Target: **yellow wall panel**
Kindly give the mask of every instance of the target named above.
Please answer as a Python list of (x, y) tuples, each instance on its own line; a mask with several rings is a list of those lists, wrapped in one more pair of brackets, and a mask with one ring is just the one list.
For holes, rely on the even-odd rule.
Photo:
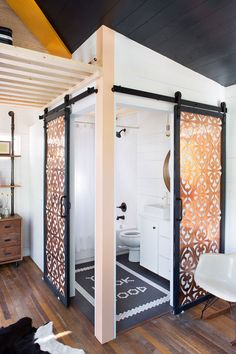
[(71, 54), (70, 52), (56, 32), (39, 7), (34, 0), (6, 0), (9, 5), (28, 28), (38, 39), (48, 51), (51, 54), (67, 58), (71, 58)]

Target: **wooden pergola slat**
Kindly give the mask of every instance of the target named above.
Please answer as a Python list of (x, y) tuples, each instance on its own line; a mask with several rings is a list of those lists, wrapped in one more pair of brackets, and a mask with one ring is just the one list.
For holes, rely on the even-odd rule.
[(25, 97), (34, 96), (39, 97), (43, 97), (48, 99), (52, 99), (56, 97), (58, 95), (48, 92), (41, 92), (26, 90), (18, 88), (13, 88), (1, 85), (0, 86), (0, 92), (23, 96)]
[(0, 87), (10, 87), (17, 90), (18, 89), (25, 91), (29, 90), (30, 91), (48, 93), (52, 93), (56, 95), (56, 96), (60, 94), (62, 90), (60, 87), (56, 87), (52, 88), (43, 86), (42, 88), (38, 87), (36, 87), (30, 83), (26, 82), (28, 83), (22, 82), (24, 83), (14, 82), (14, 81), (10, 79), (5, 77), (1, 77), (0, 80)]
[(30, 96), (32, 95), (26, 96), (20, 95), (13, 93), (15, 94), (0, 91), (0, 95), (3, 99), (7, 98), (8, 99), (19, 99), (24, 100), (37, 102), (45, 104), (47, 102), (47, 98), (43, 97), (35, 96)]
[(23, 69), (11, 68), (1, 65), (0, 64), (0, 69), (1, 75), (14, 75), (14, 77), (25, 78), (29, 80), (36, 80), (43, 83), (46, 82), (56, 82), (60, 84), (65, 86), (68, 85), (74, 85), (78, 82), (82, 79), (77, 79), (72, 77), (64, 78), (58, 76), (52, 75), (48, 75), (45, 72), (41, 71), (41, 73), (37, 73), (29, 72), (28, 71)]
[[(5, 67), (18, 71), (22, 71), (42, 75), (42, 66), (31, 64), (26, 67), (26, 65), (24, 62), (12, 60), (7, 58), (2, 58), (0, 53), (0, 65), (1, 67)], [(65, 78), (72, 78), (73, 80), (86, 78), (89, 74), (80, 72), (72, 72), (68, 70), (58, 69), (60, 68), (55, 68), (45, 67), (45, 71), (43, 73), (44, 75)]]
[(90, 74), (92, 74), (97, 71), (97, 67), (95, 65), (83, 63), (72, 59), (67, 59), (60, 57), (27, 49), (8, 45), (0, 43), (0, 53), (3, 54), (17, 58), (29, 65), (31, 62), (36, 63), (40, 66), (47, 66), (62, 69), (74, 70), (84, 72)]
[(40, 103), (36, 102), (22, 101), (10, 99), (1, 99), (0, 97), (0, 105), (1, 103), (6, 104), (10, 105), (9, 104), (16, 106), (17, 105), (27, 107), (37, 107), (39, 108), (43, 106)]
[(76, 60), (63, 58), (22, 48), (12, 46), (0, 43), (0, 102), (10, 102), (21, 105), (24, 104), (30, 106), (33, 104), (41, 106), (42, 108), (54, 104), (67, 94), (71, 94), (77, 90), (84, 87), (101, 75), (102, 70), (99, 66), (90, 64), (82, 63)]

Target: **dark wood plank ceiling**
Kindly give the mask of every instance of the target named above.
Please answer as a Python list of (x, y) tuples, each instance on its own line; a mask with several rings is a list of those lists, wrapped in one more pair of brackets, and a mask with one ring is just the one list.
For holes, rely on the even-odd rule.
[(103, 24), (167, 57), (216, 81), (225, 86), (236, 84), (236, 0), (85, 0), (35, 0), (72, 53), (95, 31)]

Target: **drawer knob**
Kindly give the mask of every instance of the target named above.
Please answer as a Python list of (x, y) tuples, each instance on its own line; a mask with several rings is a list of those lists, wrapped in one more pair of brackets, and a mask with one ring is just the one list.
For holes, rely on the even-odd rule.
[(12, 254), (11, 252), (5, 252), (5, 256), (8, 256)]
[(155, 225), (154, 227), (153, 225), (153, 229), (156, 229)]
[(9, 229), (11, 226), (12, 225), (5, 225), (5, 229)]
[(3, 240), (6, 242), (10, 242), (12, 240), (8, 238), (8, 239)]

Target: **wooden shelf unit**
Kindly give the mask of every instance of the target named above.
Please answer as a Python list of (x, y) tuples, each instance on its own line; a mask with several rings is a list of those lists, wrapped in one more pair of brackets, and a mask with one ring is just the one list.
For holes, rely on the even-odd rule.
[(15, 262), (17, 263), (22, 260), (23, 255), (23, 251), (22, 226), (22, 218), (18, 215), (14, 213), (14, 197), (15, 189), (21, 186), (14, 183), (14, 161), (16, 157), (20, 157), (20, 155), (15, 155), (14, 150), (15, 119), (14, 112), (10, 111), (9, 115), (11, 118), (11, 155), (0, 155), (0, 157), (5, 158), (9, 158), (11, 161), (11, 179), (10, 184), (0, 184), (0, 189), (4, 189), (9, 188), (11, 196), (11, 213), (9, 217), (0, 217), (0, 265), (3, 264)]
[(19, 158), (22, 156), (20, 155), (0, 155), (0, 158)]
[(0, 188), (15, 188), (22, 187), (20, 185), (0, 185)]

